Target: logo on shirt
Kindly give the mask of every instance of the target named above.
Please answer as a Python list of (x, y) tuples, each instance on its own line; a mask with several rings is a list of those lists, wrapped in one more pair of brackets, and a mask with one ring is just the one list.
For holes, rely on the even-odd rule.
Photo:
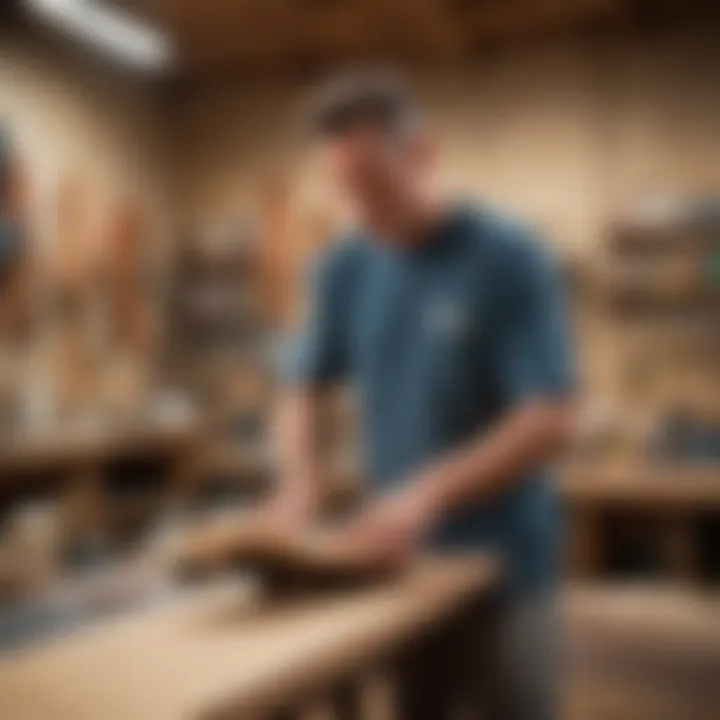
[(458, 302), (448, 298), (444, 298), (435, 301), (426, 308), (425, 317), (425, 324), (428, 330), (435, 336), (451, 339), (461, 337), (466, 331), (468, 324), (468, 318), (464, 308)]

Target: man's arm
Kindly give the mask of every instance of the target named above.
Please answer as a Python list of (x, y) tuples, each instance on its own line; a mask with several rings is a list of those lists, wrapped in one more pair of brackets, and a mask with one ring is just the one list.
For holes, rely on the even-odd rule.
[(320, 401), (316, 393), (310, 389), (298, 388), (289, 389), (279, 402), (274, 423), (274, 436), (279, 481), (274, 500), (282, 516), (286, 516), (291, 521), (302, 522), (310, 518), (314, 513), (318, 504), (318, 491), (317, 482), (319, 461), (316, 432)]
[(420, 484), (434, 489), (440, 509), (451, 508), (465, 500), (482, 497), (542, 466), (554, 459), (568, 444), (574, 429), (574, 364), (569, 340), (562, 284), (555, 261), (539, 238), (521, 236), (507, 240), (498, 273), (501, 283), (497, 289), (497, 308), (502, 312), (494, 339), (495, 376), (499, 392), (507, 401), (507, 409), (494, 425), (424, 474)]
[(444, 514), (465, 503), (479, 500), (491, 495), (555, 458), (569, 445), (573, 436), (575, 423), (574, 403), (570, 400), (551, 398), (539, 398), (509, 413), (492, 428), (429, 467), (415, 481), (415, 489), (419, 500), (431, 515)]
[(320, 465), (317, 433), (319, 416), (324, 404), (325, 390), (344, 379), (347, 373), (347, 363), (344, 338), (344, 298), (347, 287), (338, 258), (331, 250), (312, 267), (309, 286), (309, 313), (302, 331), (285, 349), (281, 371), (285, 381), (285, 389), (276, 411), (273, 428), (279, 483), (273, 505), (280, 510), (279, 517), (293, 519), (300, 522), (310, 520), (321, 500), (318, 484)]
[(408, 480), (400, 489), (381, 499), (366, 512), (349, 530), (364, 546), (369, 557), (380, 566), (394, 567), (407, 561), (417, 547), (418, 541), (426, 531), (455, 509), (469, 503), (478, 503), (519, 481), (530, 472), (555, 458), (568, 444), (573, 435), (574, 414), (572, 401), (549, 398), (539, 399), (506, 414), (492, 429), (483, 432)]

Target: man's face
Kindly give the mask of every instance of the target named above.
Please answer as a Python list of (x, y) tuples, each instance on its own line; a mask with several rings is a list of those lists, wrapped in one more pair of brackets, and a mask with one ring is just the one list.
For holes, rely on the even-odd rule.
[(334, 137), (322, 139), (318, 144), (317, 153), (321, 171), (330, 191), (355, 221), (381, 234), (391, 234), (410, 204), (419, 197), (427, 173), (428, 159), (424, 141), (419, 134), (402, 138), (393, 137), (372, 128), (359, 128), (347, 131)]

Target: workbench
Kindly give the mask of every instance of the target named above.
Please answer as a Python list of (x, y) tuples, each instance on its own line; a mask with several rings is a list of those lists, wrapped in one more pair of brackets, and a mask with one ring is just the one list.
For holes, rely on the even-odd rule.
[(194, 421), (164, 422), (152, 420), (140, 420), (121, 426), (101, 423), (95, 426), (67, 426), (51, 430), (18, 432), (4, 437), (0, 443), (0, 482), (7, 483), (24, 474), (53, 470), (63, 470), (77, 468), (129, 455), (173, 451), (184, 448), (197, 437), (198, 427)]
[[(389, 674), (420, 651), (419, 639), (442, 632), (471, 606), (485, 614), (489, 636), (484, 650), (493, 666), (493, 610), (499, 570), (492, 557), (425, 558), (404, 576), (375, 586), (301, 598), (269, 601), (235, 583), (194, 590), (167, 606), (162, 606), (20, 650), (0, 654), (0, 694), (3, 718), (15, 720), (154, 720), (299, 717), (308, 703), (323, 697), (333, 699), (337, 718), (361, 718), (359, 683), (366, 672), (383, 665)], [(401, 707), (396, 717), (411, 720)]]
[(564, 468), (560, 476), (560, 488), (568, 508), (570, 524), (569, 551), (570, 574), (576, 578), (595, 579), (601, 574), (607, 537), (602, 525), (603, 515), (613, 511), (633, 514), (639, 527), (647, 526), (648, 520), (658, 521), (661, 527), (659, 538), (661, 545), (660, 551), (670, 578), (677, 583), (697, 582), (699, 573), (698, 548), (693, 536), (693, 525), (698, 517), (720, 517), (720, 466), (711, 464), (680, 466), (625, 463), (592, 466), (578, 464)]
[(69, 426), (45, 431), (27, 431), (4, 437), (0, 443), (0, 500), (4, 506), (12, 506), (16, 498), (49, 496), (60, 500), (64, 526), (76, 534), (101, 535), (106, 532), (109, 513), (119, 511), (119, 503), (110, 503), (104, 488), (108, 470), (115, 465), (138, 460), (157, 460), (163, 463), (167, 501), (181, 497), (191, 487), (196, 475), (200, 429), (196, 421), (173, 422), (139, 418), (136, 422), (120, 426), (110, 423), (101, 423), (94, 426)]

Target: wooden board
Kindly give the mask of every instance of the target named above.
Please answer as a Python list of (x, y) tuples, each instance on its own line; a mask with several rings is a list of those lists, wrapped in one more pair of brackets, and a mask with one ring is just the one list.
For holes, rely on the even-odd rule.
[(252, 570), (261, 577), (272, 594), (285, 594), (341, 587), (351, 587), (378, 581), (392, 576), (397, 568), (380, 566), (363, 537), (352, 530), (339, 526), (332, 528), (319, 527), (298, 533), (288, 532), (273, 526), (260, 514), (249, 517), (247, 513), (228, 516), (221, 522), (190, 532), (181, 544), (178, 569), (183, 576), (202, 576), (229, 569)]
[(499, 568), (490, 557), (425, 559), (404, 577), (378, 588), (268, 607), (254, 602), (232, 585), (198, 591), (178, 606), (145, 613), (14, 655), (0, 655), (0, 692), (4, 716), (16, 720), (169, 720), (193, 718), (250, 717), (279, 708), (285, 702), (344, 676), (366, 663), (390, 653), (427, 626), (441, 621), (475, 596), (493, 587)]

